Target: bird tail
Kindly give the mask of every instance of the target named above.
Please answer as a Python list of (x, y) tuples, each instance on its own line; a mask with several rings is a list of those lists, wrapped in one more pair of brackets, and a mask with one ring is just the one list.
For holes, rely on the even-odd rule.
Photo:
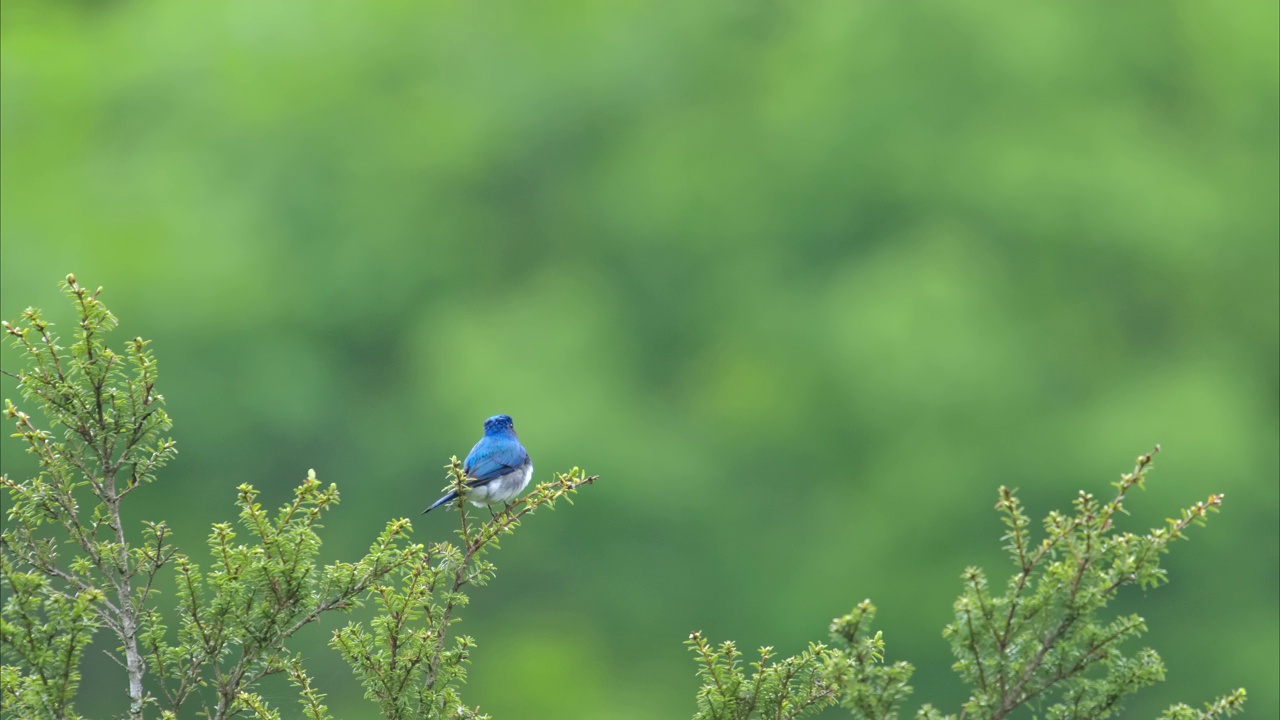
[(456, 491), (452, 491), (447, 494), (436, 501), (434, 503), (424, 510), (422, 514), (425, 514), (441, 505), (451, 501), (458, 497), (458, 493)]

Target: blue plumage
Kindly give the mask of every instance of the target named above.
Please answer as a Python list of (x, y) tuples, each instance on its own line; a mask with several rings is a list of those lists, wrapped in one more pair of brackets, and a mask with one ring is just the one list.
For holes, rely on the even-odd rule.
[[(528, 454), (517, 438), (511, 416), (497, 415), (487, 419), (484, 424), (484, 434), (465, 459), (463, 467), (468, 478), (466, 485), (471, 488), (466, 499), (478, 506), (499, 502), (507, 503), (516, 498), (527, 485), (532, 476), (533, 466)], [(457, 492), (451, 491), (424, 510), (424, 514), (441, 505), (457, 498)]]

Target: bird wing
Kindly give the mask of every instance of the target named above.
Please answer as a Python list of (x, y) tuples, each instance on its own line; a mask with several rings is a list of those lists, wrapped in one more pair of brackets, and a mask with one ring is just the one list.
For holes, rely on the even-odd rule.
[(474, 487), (516, 470), (528, 461), (528, 454), (515, 438), (499, 438), (485, 437), (478, 442), (464, 461), (464, 470), (471, 480), (467, 484)]

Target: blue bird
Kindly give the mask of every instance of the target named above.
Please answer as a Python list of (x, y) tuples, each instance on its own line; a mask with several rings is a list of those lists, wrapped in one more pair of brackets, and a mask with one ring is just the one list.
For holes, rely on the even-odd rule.
[[(529, 483), (533, 473), (533, 465), (527, 452), (518, 440), (511, 416), (503, 414), (488, 418), (484, 423), (484, 435), (475, 445), (464, 461), (463, 468), (468, 479), (465, 484), (471, 489), (465, 498), (478, 507), (496, 502), (509, 503), (517, 497)], [(442, 504), (458, 499), (457, 491), (451, 491), (423, 511), (423, 515)]]

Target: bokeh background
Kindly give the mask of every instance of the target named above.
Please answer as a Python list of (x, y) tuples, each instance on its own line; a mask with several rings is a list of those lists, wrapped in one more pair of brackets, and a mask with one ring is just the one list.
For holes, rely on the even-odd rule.
[[(799, 2), (437, 4), (417, 2), (6, 2), (0, 12), (3, 317), (37, 304), (65, 324), (72, 316), (55, 285), (70, 270), (104, 291), (127, 336), (153, 337), (181, 454), (160, 482), (137, 496), (131, 519), (167, 518), (197, 558), (209, 523), (230, 518), (235, 485), (250, 481), (275, 506), (311, 467), (345, 493), (325, 530), (327, 560), (355, 558), (390, 518), (412, 513), (420, 540), (449, 537), (449, 516), (416, 516), (443, 484), (442, 463), (469, 450), (486, 415), (511, 413), (543, 479), (576, 465), (603, 476), (570, 507), (534, 519), (497, 554), (498, 579), (477, 593), (461, 627), (479, 641), (467, 696), (498, 719), (687, 718), (697, 682), (683, 641), (691, 630), (790, 653), (825, 637), (828, 621), (868, 596), (879, 605), (890, 657), (918, 664), (916, 699), (952, 709), (965, 697), (941, 633), (966, 564), (1005, 572), (993, 504), (998, 484), (1019, 486), (1035, 517), (1067, 504), (1080, 487), (1103, 494), (1141, 451), (1164, 445), (1148, 491), (1133, 498), (1132, 528), (1147, 528), (1214, 490), (1228, 494), (1224, 512), (1169, 556), (1170, 584), (1152, 591), (1126, 590), (1116, 610), (1143, 613), (1170, 680), (1138, 696), (1129, 717), (1248, 686), (1250, 717), (1277, 717), (1280, 643), (1280, 383), (1277, 4), (1263, 1), (1114, 4)], [(305, 634), (301, 645), (338, 718), (371, 718), (374, 710), (326, 640), (342, 617)], [(99, 718), (124, 708), (121, 671), (95, 652), (87, 669), (84, 710)], [(24, 473), (29, 460), (6, 438), (4, 469)], [(293, 713), (292, 692), (283, 685), (268, 694)]]

